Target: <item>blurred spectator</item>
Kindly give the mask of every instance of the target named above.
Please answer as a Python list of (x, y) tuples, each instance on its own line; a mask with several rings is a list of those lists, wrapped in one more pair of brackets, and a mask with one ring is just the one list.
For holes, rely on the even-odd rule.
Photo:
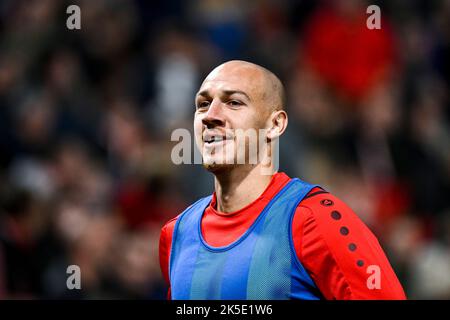
[(392, 72), (392, 66), (396, 63), (395, 56), (394, 39), (388, 23), (386, 19), (381, 20), (382, 28), (371, 30), (366, 27), (367, 16), (363, 14), (367, 6), (366, 1), (352, 0), (338, 0), (340, 1), (327, 2), (327, 6), (320, 7), (317, 12), (313, 14), (310, 21), (305, 27), (305, 33), (303, 46), (305, 63), (317, 72), (323, 80), (335, 90), (337, 95), (353, 101), (363, 98), (373, 86), (384, 81)]
[[(366, 25), (368, 1), (354, 0), (324, 1), (262, 0), (246, 2), (232, 0), (170, 1), (114, 0), (88, 1), (27, 0), (23, 1), (4, 0), (0, 2), (0, 206), (0, 298), (141, 299), (164, 299), (167, 293), (158, 268), (157, 246), (160, 227), (194, 200), (212, 190), (213, 179), (198, 165), (174, 165), (171, 161), (171, 131), (176, 128), (192, 129), (195, 93), (207, 71), (226, 59), (247, 59), (263, 65), (276, 72), (286, 85), (290, 126), (280, 144), (280, 170), (324, 186), (348, 203), (378, 236), (411, 299), (449, 299), (450, 244), (449, 205), (447, 199), (450, 189), (450, 135), (449, 80), (450, 6), (448, 1), (375, 1), (381, 8), (381, 30), (367, 30)], [(66, 7), (75, 3), (81, 7), (81, 30), (69, 31), (66, 27)], [(67, 267), (73, 264), (80, 266), (82, 290), (67, 290)]]
[(44, 203), (25, 190), (15, 189), (10, 186), (2, 186), (6, 189), (2, 192), (2, 196), (0, 223), (0, 270), (2, 270), (0, 277), (0, 294), (2, 298), (13, 298), (26, 299), (35, 297), (38, 294), (42, 294), (43, 289), (41, 281), (41, 274), (44, 272), (45, 262), (41, 254), (40, 240), (44, 231), (49, 218)]

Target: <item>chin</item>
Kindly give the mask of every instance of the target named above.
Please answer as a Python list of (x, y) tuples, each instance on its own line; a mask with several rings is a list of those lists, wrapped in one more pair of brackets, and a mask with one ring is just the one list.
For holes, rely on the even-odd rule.
[(205, 162), (205, 160), (202, 165), (208, 171), (212, 173), (219, 173), (229, 171), (236, 167), (238, 165), (234, 164), (218, 163), (217, 162), (209, 161)]

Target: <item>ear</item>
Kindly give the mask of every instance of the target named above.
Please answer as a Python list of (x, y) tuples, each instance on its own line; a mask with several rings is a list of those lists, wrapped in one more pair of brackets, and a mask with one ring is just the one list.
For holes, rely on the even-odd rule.
[(288, 118), (287, 113), (283, 110), (279, 110), (272, 112), (268, 119), (268, 123), (267, 126), (268, 130), (267, 134), (267, 138), (269, 141), (277, 138), (283, 134), (287, 127), (288, 123)]

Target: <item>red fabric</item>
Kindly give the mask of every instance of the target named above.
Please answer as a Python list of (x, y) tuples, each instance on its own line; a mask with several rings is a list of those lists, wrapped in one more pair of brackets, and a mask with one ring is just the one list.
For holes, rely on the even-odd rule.
[[(399, 282), (375, 236), (371, 232), (349, 207), (337, 198), (329, 193), (322, 193), (314, 194), (322, 189), (314, 188), (298, 206), (293, 221), (293, 237), (295, 250), (299, 259), (326, 299), (405, 299), (405, 295)], [(241, 236), (254, 221), (262, 210), (278, 192), (290, 179), (285, 173), (276, 173), (272, 179), (269, 185), (260, 197), (244, 208), (234, 213), (224, 214), (216, 211), (214, 207), (216, 203), (215, 193), (210, 206), (206, 209), (202, 221), (202, 233), (206, 241), (213, 246), (226, 246)], [(163, 275), (169, 285), (168, 267), (173, 231), (177, 216), (168, 222), (162, 229), (160, 239), (160, 264)], [(378, 265), (380, 272), (380, 289), (369, 289), (366, 282), (370, 276), (366, 270), (369, 265)], [(346, 235), (341, 235), (340, 227), (347, 227), (350, 232)], [(338, 211), (341, 217), (337, 220), (332, 218), (332, 211)], [(348, 247), (350, 243), (356, 244), (356, 250), (352, 251)], [(363, 266), (357, 266), (358, 259), (364, 262)], [(327, 207), (322, 203), (331, 204)], [(168, 295), (170, 299), (170, 288)]]

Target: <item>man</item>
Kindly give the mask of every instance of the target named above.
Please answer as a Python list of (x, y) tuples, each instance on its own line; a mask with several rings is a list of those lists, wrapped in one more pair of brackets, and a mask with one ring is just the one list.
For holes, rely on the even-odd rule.
[(267, 174), (267, 167), (275, 169), (274, 163), (263, 156), (252, 162), (248, 155), (238, 161), (238, 150), (243, 147), (247, 152), (252, 148), (250, 139), (237, 139), (236, 129), (262, 131), (263, 136), (258, 135), (258, 156), (264, 151), (272, 158), (275, 151), (272, 143), (286, 130), (288, 119), (284, 107), (284, 89), (279, 79), (271, 72), (260, 66), (245, 61), (230, 61), (215, 68), (204, 81), (196, 97), (194, 128), (197, 146), (201, 152), (204, 167), (215, 176), (215, 192), (210, 196), (199, 200), (163, 227), (160, 238), (160, 261), (163, 274), (169, 285), (169, 298), (176, 299), (406, 299), (403, 290), (376, 238), (350, 208), (337, 198), (319, 187), (289, 177), (283, 173)]

